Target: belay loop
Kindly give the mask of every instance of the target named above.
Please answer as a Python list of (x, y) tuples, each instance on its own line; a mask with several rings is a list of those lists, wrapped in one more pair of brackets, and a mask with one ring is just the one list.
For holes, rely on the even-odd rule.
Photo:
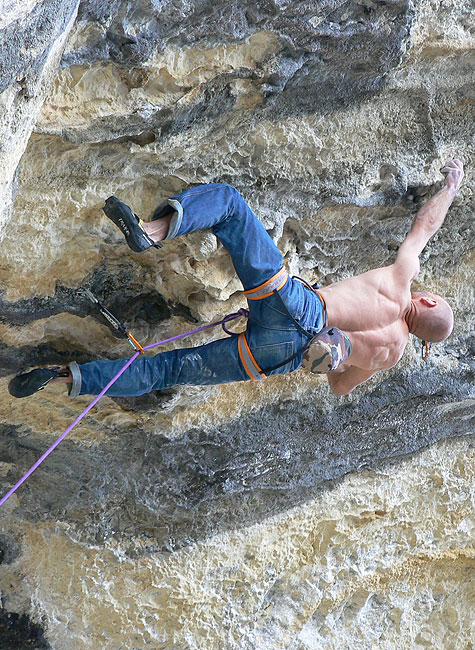
[(246, 308), (241, 308), (236, 312), (228, 315), (224, 317), (221, 324), (223, 329), (225, 333), (233, 337), (235, 334), (227, 329), (226, 323), (242, 316), (249, 318), (249, 310), (245, 309)]

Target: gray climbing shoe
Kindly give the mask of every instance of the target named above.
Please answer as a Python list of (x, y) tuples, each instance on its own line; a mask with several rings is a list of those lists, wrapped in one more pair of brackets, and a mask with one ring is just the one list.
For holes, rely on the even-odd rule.
[(67, 377), (70, 372), (61, 372), (59, 367), (53, 367), (49, 368), (40, 368), (18, 375), (11, 380), (8, 385), (9, 394), (17, 398), (27, 397), (43, 389), (53, 379), (60, 377)]
[(153, 246), (161, 249), (161, 245), (155, 242), (148, 236), (143, 227), (143, 221), (136, 215), (132, 211), (129, 206), (114, 196), (110, 196), (106, 201), (102, 209), (108, 218), (120, 229), (126, 240), (130, 248), (135, 252), (141, 252)]

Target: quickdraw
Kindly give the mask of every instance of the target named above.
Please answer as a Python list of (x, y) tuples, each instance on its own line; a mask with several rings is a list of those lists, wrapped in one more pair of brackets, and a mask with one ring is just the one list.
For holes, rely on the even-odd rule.
[(144, 354), (144, 349), (140, 343), (137, 340), (114, 315), (99, 301), (89, 289), (81, 289), (80, 292), (84, 294), (96, 306), (98, 310), (111, 326), (115, 329), (119, 336), (119, 338), (127, 338), (127, 339), (136, 352), (140, 352), (140, 354)]

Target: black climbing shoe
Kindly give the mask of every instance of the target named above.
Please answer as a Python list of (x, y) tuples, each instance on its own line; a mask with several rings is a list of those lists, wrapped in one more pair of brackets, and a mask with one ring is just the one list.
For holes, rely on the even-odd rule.
[(130, 207), (112, 195), (106, 201), (102, 209), (106, 215), (122, 232), (130, 248), (135, 252), (141, 252), (153, 246), (161, 249), (161, 245), (153, 241), (146, 233), (142, 225), (142, 220), (131, 211)]
[(53, 379), (59, 377), (65, 377), (69, 375), (69, 372), (60, 372), (60, 367), (52, 367), (50, 368), (38, 368), (26, 373), (23, 373), (15, 377), (9, 382), (8, 389), (10, 394), (17, 398), (21, 398), (29, 396), (44, 388)]

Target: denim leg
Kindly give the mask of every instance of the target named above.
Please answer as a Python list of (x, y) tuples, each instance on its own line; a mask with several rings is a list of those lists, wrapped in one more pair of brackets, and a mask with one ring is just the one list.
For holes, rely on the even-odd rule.
[(230, 254), (236, 271), (243, 284), (245, 290), (254, 288), (265, 282), (283, 267), (283, 257), (262, 224), (235, 188), (226, 184), (217, 183), (197, 186), (174, 196), (168, 200), (169, 205), (165, 208), (159, 206), (154, 215), (155, 219), (164, 215), (173, 207), (177, 212), (171, 223), (168, 238), (179, 236), (202, 228), (211, 228)]
[[(248, 377), (239, 358), (237, 335), (192, 348), (182, 348), (164, 352), (151, 357), (140, 357), (136, 359), (106, 393), (109, 396), (136, 396), (177, 385), (212, 385), (247, 380)], [(112, 378), (125, 365), (127, 358), (111, 361), (96, 361), (79, 365), (80, 379), (79, 394), (88, 394), (97, 395)]]
[[(196, 347), (176, 349), (158, 354), (153, 357), (138, 357), (107, 392), (108, 396), (135, 396), (176, 385), (210, 385), (249, 380), (239, 356), (237, 335)], [(284, 362), (304, 347), (306, 339), (295, 327), (275, 295), (263, 300), (253, 302), (250, 306), (253, 317), (249, 322), (246, 337), (251, 350), (257, 362), (262, 369)], [(324, 315), (320, 301), (297, 281), (289, 280), (281, 291), (286, 305), (305, 328), (317, 332), (324, 324)], [(96, 361), (76, 366), (74, 384), (75, 394), (98, 394), (126, 362), (127, 358), (111, 361)], [(301, 354), (293, 360), (273, 371), (269, 374), (285, 374), (298, 368), (301, 363)]]
[[(157, 209), (154, 218), (159, 218), (172, 208), (177, 211), (170, 224), (169, 238), (204, 228), (211, 228), (230, 254), (236, 270), (246, 290), (259, 286), (276, 274), (283, 266), (282, 256), (263, 226), (235, 188), (224, 184), (211, 184), (195, 187), (169, 199), (169, 206)], [(152, 357), (138, 357), (107, 392), (108, 396), (135, 396), (176, 385), (209, 385), (248, 380), (248, 376), (239, 357), (237, 335), (202, 346), (172, 350)], [(249, 324), (246, 339), (261, 368), (270, 367), (284, 361), (303, 346), (304, 336), (297, 331), (275, 295), (265, 299), (250, 302), (252, 320)], [(304, 291), (299, 283), (289, 279), (280, 292), (291, 314), (309, 327), (321, 327), (322, 314), (314, 295)], [(97, 361), (78, 366), (76, 374), (80, 373), (77, 388), (80, 394), (98, 394), (128, 360), (121, 359), (114, 361)], [(296, 369), (301, 363), (300, 357), (271, 373), (282, 374)]]

